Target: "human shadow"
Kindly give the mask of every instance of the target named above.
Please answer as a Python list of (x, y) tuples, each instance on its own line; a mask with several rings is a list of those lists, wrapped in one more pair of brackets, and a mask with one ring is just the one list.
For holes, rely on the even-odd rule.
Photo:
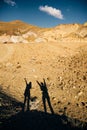
[(22, 111), (25, 111), (25, 109), (28, 111), (30, 111), (30, 90), (32, 87), (32, 82), (30, 82), (28, 83), (26, 79), (27, 78), (24, 78), (26, 85), (25, 91), (24, 94), (24, 102), (23, 106)]
[(47, 113), (46, 100), (48, 103), (49, 107), (52, 114), (54, 114), (54, 112), (50, 101), (50, 97), (48, 91), (45, 79), (43, 79), (43, 82), (40, 82), (36, 81), (40, 87), (40, 88), (42, 92), (42, 99), (45, 113)]

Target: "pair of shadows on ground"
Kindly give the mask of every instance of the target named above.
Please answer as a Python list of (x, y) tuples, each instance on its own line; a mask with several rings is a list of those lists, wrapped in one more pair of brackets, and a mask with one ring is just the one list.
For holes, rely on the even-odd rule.
[[(52, 114), (54, 114), (53, 108), (50, 101), (50, 97), (48, 91), (45, 79), (43, 79), (43, 82), (40, 82), (36, 81), (39, 86), (41, 91), (42, 91), (42, 100), (45, 114), (46, 112), (47, 114), (46, 100), (47, 102), (49, 107)], [(26, 110), (29, 111), (30, 111), (30, 101), (31, 99), (30, 90), (32, 87), (32, 82), (30, 82), (28, 83), (26, 79), (27, 78), (24, 78), (26, 85), (25, 91), (24, 94), (24, 102), (23, 106), (22, 111), (25, 111), (25, 107), (26, 107)], [(33, 99), (33, 98), (32, 97), (32, 99)]]

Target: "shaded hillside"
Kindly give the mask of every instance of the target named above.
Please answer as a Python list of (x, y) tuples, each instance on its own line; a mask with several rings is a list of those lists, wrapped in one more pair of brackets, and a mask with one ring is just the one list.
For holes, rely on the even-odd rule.
[(0, 125), (7, 119), (11, 117), (13, 115), (14, 115), (20, 111), (22, 107), (22, 103), (11, 97), (6, 94), (0, 90)]

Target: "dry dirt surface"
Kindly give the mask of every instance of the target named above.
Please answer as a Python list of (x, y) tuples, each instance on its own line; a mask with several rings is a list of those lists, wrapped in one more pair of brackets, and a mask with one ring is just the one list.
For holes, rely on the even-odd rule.
[[(36, 98), (30, 102), (30, 110), (44, 111), (43, 107), (42, 98), (42, 93), (39, 86), (36, 81), (43, 82), (43, 78), (45, 79), (48, 90), (49, 95), (51, 104), (54, 111), (54, 113), (56, 113), (59, 115), (65, 114), (67, 116), (71, 118), (81, 120), (79, 121), (87, 122), (87, 43), (81, 42), (61, 42), (57, 43), (49, 42), (47, 43), (39, 43), (25, 44), (21, 43), (15, 44), (0, 44), (0, 90), (8, 95), (13, 98), (14, 98), (23, 103), (24, 97), (24, 92), (26, 85), (24, 79), (25, 78), (26, 78), (28, 82), (32, 81), (32, 88), (30, 91), (32, 99)], [(51, 112), (47, 103), (47, 110), (49, 114)]]

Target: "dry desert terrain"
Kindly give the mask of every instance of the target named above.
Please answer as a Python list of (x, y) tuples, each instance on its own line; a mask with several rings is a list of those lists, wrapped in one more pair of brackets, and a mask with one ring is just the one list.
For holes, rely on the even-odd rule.
[[(42, 98), (42, 93), (39, 86), (36, 81), (43, 82), (43, 78), (44, 78), (47, 86), (51, 104), (54, 111), (54, 113), (56, 113), (59, 115), (65, 114), (67, 116), (74, 119), (78, 119), (80, 121), (87, 122), (87, 43), (86, 39), (87, 33), (86, 35), (87, 24), (83, 25), (80, 25), (76, 24), (71, 26), (70, 25), (61, 25), (57, 27), (54, 28), (56, 28), (56, 32), (55, 33), (55, 29), (49, 28), (51, 29), (40, 29), (42, 30), (35, 28), (30, 30), (33, 30), (32, 33), (27, 33), (28, 35), (27, 40), (28, 38), (28, 43), (26, 42), (22, 43), (18, 41), (18, 43), (12, 43), (12, 41), (6, 41), (4, 42), (0, 41), (0, 91), (13, 98), (23, 103), (24, 99), (24, 93), (26, 85), (25, 82), (24, 78), (26, 78), (28, 82), (32, 81), (32, 87), (30, 91), (32, 99), (36, 98), (30, 102), (30, 110), (34, 110), (43, 111), (44, 113)], [(14, 34), (11, 32), (12, 34), (3, 34), (4, 39), (8, 37), (6, 36), (12, 37), (10, 36)], [(47, 109), (48, 113), (51, 113), (48, 104), (47, 105)], [(69, 31), (70, 26), (73, 32), (74, 31), (76, 31), (71, 34)], [(58, 36), (57, 34), (59, 31), (62, 35), (63, 33), (64, 38), (59, 34)], [(79, 32), (79, 36), (75, 35), (75, 33)], [(80, 30), (81, 29), (83, 29), (81, 33)], [(81, 28), (76, 30), (74, 29), (79, 28)], [(23, 35), (22, 33), (22, 39), (23, 37), (24, 33)], [(56, 39), (54, 37), (55, 35)], [(29, 31), (29, 27), (28, 30)]]

